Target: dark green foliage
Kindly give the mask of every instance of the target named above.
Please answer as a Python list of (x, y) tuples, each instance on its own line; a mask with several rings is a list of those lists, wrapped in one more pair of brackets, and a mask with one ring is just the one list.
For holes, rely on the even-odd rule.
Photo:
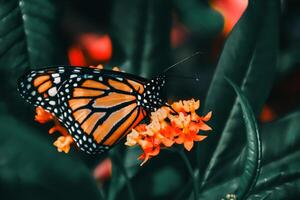
[(16, 112), (19, 112), (24, 105), (19, 102), (19, 96), (16, 90), (16, 82), (18, 77), (30, 68), (35, 68), (47, 65), (64, 64), (65, 60), (63, 59), (65, 54), (61, 46), (58, 36), (58, 31), (60, 11), (57, 7), (56, 1), (20, 0), (14, 0), (4, 1), (6, 0), (0, 2), (0, 72), (1, 76), (0, 83), (0, 87), (2, 92), (1, 99), (6, 101), (7, 105)]
[(112, 7), (111, 25), (110, 32), (112, 37), (114, 49), (115, 50), (114, 61), (119, 65), (127, 72), (138, 74), (149, 78), (154, 75), (163, 70), (163, 67), (169, 66), (170, 50), (170, 39), (169, 39), (171, 23), (171, 1), (166, 1), (154, 0), (150, 1), (148, 0), (144, 1), (136, 0), (130, 1), (116, 0)]
[(212, 37), (216, 37), (221, 31), (223, 27), (224, 23), (223, 22), (222, 17), (219, 13), (214, 10), (210, 8), (208, 2), (204, 1), (191, 0), (189, 1), (173, 0), (174, 6), (176, 10), (177, 11), (181, 21), (189, 28), (189, 30), (197, 34), (198, 36), (208, 38)]
[(0, 138), (0, 156), (1, 160), (0, 169), (0, 183), (1, 199), (5, 200), (18, 199), (30, 199), (34, 200), (45, 199), (82, 199), (83, 197), (89, 199), (101, 199), (96, 184), (91, 177), (91, 173), (78, 159), (73, 159), (67, 155), (60, 154), (47, 142), (42, 138), (37, 136), (36, 130), (23, 123), (16, 120), (6, 112), (2, 112), (0, 116), (1, 123), (0, 126), (1, 131)]
[(82, 199), (82, 197), (89, 199), (100, 199), (96, 184), (91, 177), (91, 173), (79, 160), (57, 153), (52, 145), (36, 135), (46, 135), (46, 132), (39, 132), (21, 120), (19, 116), (25, 116), (33, 125), (33, 112), (24, 108), (26, 104), (22, 101), (16, 89), (16, 82), (18, 77), (27, 69), (41, 67), (46, 65), (63, 64), (63, 55), (60, 42), (57, 38), (59, 11), (54, 1), (41, 1), (27, 0), (23, 1), (13, 0), (9, 1), (0, 1), (0, 72), (1, 76), (0, 83), (2, 104), (0, 118), (0, 158), (1, 162), (0, 167), (0, 183), (1, 199)]
[[(274, 200), (293, 199), (300, 195), (300, 155), (299, 151), (300, 139), (300, 113), (297, 111), (277, 121), (257, 126), (256, 119), (269, 94), (276, 73), (279, 33), (280, 0), (249, 1), (249, 6), (226, 40), (210, 85), (193, 80), (176, 82), (180, 87), (175, 86), (169, 95), (189, 96), (190, 88), (195, 98), (204, 96), (202, 88), (209, 88), (203, 105), (204, 112), (213, 111), (213, 118), (209, 123), (213, 130), (205, 141), (200, 143), (193, 152), (185, 153), (180, 157), (176, 153), (162, 150), (159, 156), (151, 160), (141, 168), (136, 158), (142, 153), (136, 148), (124, 148), (123, 141), (109, 153), (113, 163), (113, 174), (110, 180), (103, 185), (98, 185), (91, 176), (93, 167), (101, 158), (89, 158), (58, 153), (52, 145), (50, 139), (42, 136), (47, 134), (45, 130), (41, 131), (36, 128), (32, 119), (33, 113), (19, 96), (16, 90), (16, 79), (29, 68), (37, 68), (47, 65), (64, 64), (66, 60), (61, 37), (61, 16), (64, 11), (61, 1), (40, 0), (0, 0), (0, 84), (1, 94), (0, 119), (0, 199), (116, 199), (194, 199), (193, 191), (198, 190), (200, 199), (218, 199), (225, 198), (227, 194), (236, 194), (238, 199), (270, 199)], [(213, 40), (221, 31), (223, 22), (220, 14), (210, 8), (207, 1), (155, 0), (115, 0), (110, 3), (110, 21), (108, 29), (113, 43), (113, 57), (108, 66), (118, 65), (127, 72), (143, 76), (149, 78), (159, 73), (172, 63), (173, 51), (170, 46), (170, 36), (172, 24), (172, 13), (176, 12), (179, 21), (185, 24), (193, 34), (204, 40)], [(173, 70), (177, 76), (186, 75), (191, 76), (205, 68), (202, 64), (210, 62), (208, 57), (206, 61), (196, 63), (192, 70), (184, 65)], [(288, 65), (280, 68), (282, 72), (290, 69)], [(297, 63), (297, 55), (290, 62)], [(188, 173), (188, 166), (194, 174)], [(173, 59), (177, 62), (183, 57)]]
[(243, 172), (239, 179), (239, 186), (236, 192), (239, 199), (246, 199), (247, 197), (252, 191), (255, 185), (260, 172), (262, 155), (261, 144), (261, 140), (258, 128), (256, 121), (255, 116), (248, 101), (240, 89), (231, 81), (227, 79), (230, 84), (234, 89), (238, 97), (240, 102), (243, 115), (247, 132), (247, 141), (245, 149), (245, 157), (243, 169)]

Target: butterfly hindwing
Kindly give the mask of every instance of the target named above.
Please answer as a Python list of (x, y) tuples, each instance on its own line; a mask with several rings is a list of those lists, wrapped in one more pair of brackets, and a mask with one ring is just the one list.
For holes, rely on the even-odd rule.
[(88, 153), (93, 153), (102, 152), (108, 149), (127, 133), (131, 128), (139, 123), (146, 115), (145, 111), (138, 103), (138, 99), (143, 93), (145, 80), (141, 79), (135, 79), (128, 77), (123, 73), (100, 73), (86, 73), (70, 79), (65, 82), (60, 89), (58, 95), (60, 107), (59, 108), (62, 115), (59, 119), (65, 126), (73, 137), (80, 149)]

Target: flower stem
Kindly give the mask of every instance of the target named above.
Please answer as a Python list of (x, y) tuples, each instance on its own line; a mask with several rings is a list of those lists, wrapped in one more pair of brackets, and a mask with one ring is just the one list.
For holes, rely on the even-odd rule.
[(200, 144), (198, 143), (196, 143), (196, 166), (200, 166)]
[(104, 186), (100, 185), (99, 188), (99, 192), (102, 200), (103, 198), (103, 200), (106, 199), (107, 199), (104, 191), (102, 187)]
[(131, 184), (130, 179), (126, 170), (122, 162), (121, 161), (121, 156), (120, 158), (119, 152), (115, 151), (114, 156), (115, 154), (114, 158), (115, 156), (115, 162), (122, 173), (125, 179), (126, 184), (128, 191), (129, 195), (129, 199), (131, 200), (135, 200), (133, 189)]
[(196, 200), (200, 199), (198, 197), (198, 184), (197, 177), (194, 173), (193, 169), (190, 162), (185, 153), (183, 150), (177, 150), (178, 153), (183, 160), (187, 168), (189, 173), (192, 178), (194, 197), (195, 200)]

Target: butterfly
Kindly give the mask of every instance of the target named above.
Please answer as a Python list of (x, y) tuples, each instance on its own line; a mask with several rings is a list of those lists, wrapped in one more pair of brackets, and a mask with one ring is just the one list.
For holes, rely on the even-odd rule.
[(24, 74), (18, 81), (18, 89), (21, 96), (28, 102), (32, 104), (36, 107), (40, 106), (55, 116), (68, 131), (76, 144), (82, 151), (91, 154), (101, 153), (109, 149), (128, 133), (133, 128), (137, 125), (151, 112), (165, 104), (165, 100), (162, 94), (162, 90), (166, 83), (166, 79), (165, 75), (160, 75), (150, 80), (124, 72), (93, 68), (68, 66), (58, 66), (35, 70), (32, 70)]

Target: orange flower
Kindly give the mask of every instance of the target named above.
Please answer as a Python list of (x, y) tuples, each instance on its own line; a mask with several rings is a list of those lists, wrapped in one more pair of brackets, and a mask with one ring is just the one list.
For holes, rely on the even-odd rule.
[(52, 120), (54, 119), (52, 118), (54, 118), (52, 114), (45, 110), (40, 106), (39, 105), (36, 109), (36, 111), (35, 120), (42, 124), (43, 124)]
[(63, 152), (68, 153), (70, 149), (70, 146), (73, 142), (73, 140), (71, 136), (69, 135), (65, 136), (61, 136), (52, 144), (58, 148), (56, 149), (60, 152)]
[(193, 146), (195, 141), (201, 141), (208, 136), (198, 135), (199, 131), (206, 131), (213, 130), (205, 122), (209, 121), (212, 115), (212, 112), (209, 112), (206, 116), (202, 117), (197, 114), (196, 111), (200, 106), (200, 100), (196, 101), (193, 99), (186, 101), (181, 101), (175, 102), (169, 107), (164, 106), (156, 111), (151, 113), (151, 118), (150, 116), (151, 123), (147, 125), (145, 124), (140, 124), (127, 135), (127, 140), (125, 145), (132, 146), (139, 145), (143, 151), (143, 154), (138, 159), (143, 160), (142, 165), (148, 160), (153, 157), (159, 154), (161, 147), (171, 147), (174, 143), (179, 144), (183, 144), (186, 150), (190, 151)]

